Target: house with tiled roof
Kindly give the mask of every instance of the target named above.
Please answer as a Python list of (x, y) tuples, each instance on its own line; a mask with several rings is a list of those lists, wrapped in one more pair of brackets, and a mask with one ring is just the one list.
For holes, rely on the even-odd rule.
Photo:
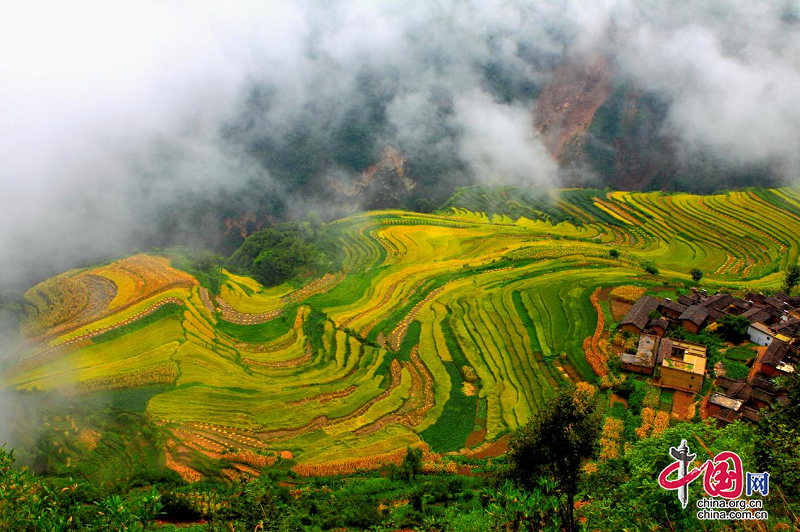
[(700, 304), (696, 304), (687, 308), (678, 318), (682, 326), (689, 331), (696, 334), (704, 327), (709, 317), (709, 312), (707, 308)]
[(798, 364), (798, 358), (797, 351), (791, 347), (789, 343), (776, 339), (774, 339), (767, 348), (764, 354), (759, 361), (761, 365), (761, 373), (768, 377), (774, 377), (794, 373), (795, 369), (794, 365)]
[(765, 323), (770, 320), (772, 316), (770, 312), (761, 307), (754, 307), (744, 312), (741, 316), (747, 319), (751, 324), (756, 322), (760, 322)]
[(677, 319), (687, 308), (687, 306), (680, 303), (672, 300), (668, 298), (665, 299), (661, 300), (660, 299), (657, 309), (662, 315), (668, 318)]
[(620, 330), (628, 332), (632, 334), (641, 334), (650, 320), (650, 313), (656, 310), (659, 303), (656, 298), (649, 296), (643, 296), (636, 301), (620, 323)]

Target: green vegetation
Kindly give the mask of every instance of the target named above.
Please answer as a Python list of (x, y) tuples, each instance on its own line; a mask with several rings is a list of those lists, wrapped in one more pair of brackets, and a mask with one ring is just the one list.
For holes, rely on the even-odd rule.
[[(673, 461), (667, 450), (685, 438), (693, 451), (713, 454), (733, 450), (742, 458), (744, 471), (770, 471), (770, 497), (761, 498), (770, 515), (769, 526), (789, 530), (799, 508), (796, 447), (800, 442), (794, 426), (800, 401), (800, 380), (795, 375), (788, 384), (790, 402), (764, 417), (756, 427), (736, 422), (722, 429), (707, 423), (682, 423), (644, 439), (632, 438), (621, 457), (586, 463), (586, 458), (595, 454), (600, 434), (592, 388), (584, 386), (577, 392), (564, 390), (545, 406), (535, 422), (512, 433), (511, 453), (494, 469), (482, 460), (459, 459), (462, 466), (485, 470), (488, 474), (471, 476), (424, 472), (424, 458), (418, 450), (407, 448), (400, 467), (389, 466), (383, 471), (336, 477), (299, 478), (280, 464), (265, 468), (259, 478), (245, 482), (208, 479), (190, 485), (177, 478), (134, 475), (133, 482), (116, 484), (105, 492), (88, 483), (66, 476), (37, 476), (13, 466), (14, 455), (0, 448), (0, 527), (4, 530), (274, 530), (278, 531), (354, 529), (422, 529), (448, 531), (486, 531), (563, 530), (574, 516), (590, 529), (653, 530), (668, 528), (695, 530), (695, 512), (683, 512), (674, 493), (658, 487), (657, 475)], [(706, 521), (706, 531), (758, 530), (757, 525), (740, 521)], [(689, 484), (689, 501), (702, 497), (702, 481)], [(129, 469), (135, 471), (144, 465), (135, 461)], [(155, 518), (175, 524), (154, 525)], [(571, 504), (570, 492), (580, 504)]]
[[(707, 197), (568, 189), (552, 199), (515, 187), (467, 188), (454, 197), (448, 210), (434, 214), (394, 211), (363, 213), (322, 226), (318, 222), (281, 226), (255, 234), (224, 264), (212, 256), (172, 253), (172, 268), (166, 258), (140, 255), (89, 270), (68, 272), (26, 291), (24, 327), (30, 339), (4, 374), (3, 391), (53, 394), (54, 410), (34, 423), (17, 453), (39, 473), (135, 489), (133, 475), (151, 479), (165, 471), (177, 484), (227, 479), (232, 494), (246, 491), (237, 482), (260, 474), (281, 476), (265, 482), (261, 497), (273, 498), (288, 515), (299, 499), (287, 499), (273, 480), (309, 488), (315, 505), (328, 495), (313, 478), (353, 474), (404, 495), (395, 499), (341, 492), (371, 507), (362, 514), (353, 506), (346, 517), (309, 511), (302, 527), (423, 526), (424, 519), (456, 520), (423, 493), (415, 504), (411, 490), (428, 477), (468, 466), (481, 475), (489, 468), (483, 457), (504, 454), (507, 435), (543, 415), (564, 384), (594, 383), (629, 400), (601, 406), (609, 422), (603, 457), (583, 464), (601, 470), (667, 428), (669, 410), (673, 397), (635, 379), (617, 383), (605, 371), (610, 349), (606, 333), (618, 308), (603, 295), (615, 287), (662, 296), (692, 284), (691, 269), (701, 270), (708, 290), (775, 291), (786, 268), (800, 253), (800, 193), (792, 189), (734, 192)], [(527, 484), (476, 487), (462, 511), (484, 529), (494, 524), (486, 509), (522, 527), (530, 514), (567, 524), (571, 517), (560, 514), (571, 487), (539, 470)], [(709, 371), (721, 360), (730, 375), (744, 374), (753, 350), (724, 347), (741, 332), (740, 321), (720, 322), (716, 332), (669, 331), (669, 335), (708, 345)], [(409, 450), (422, 453), (422, 476), (395, 471), (395, 479), (377, 477), (408, 462)], [(209, 521), (255, 523), (231, 501), (228, 514), (204, 514)], [(641, 516), (642, 521), (626, 522), (629, 529), (655, 527), (664, 516)], [(161, 491), (167, 508), (182, 507), (169, 489)], [(97, 410), (69, 408), (90, 400)], [(609, 475), (630, 475), (620, 463)], [(658, 264), (659, 278), (645, 272)], [(410, 505), (390, 506), (406, 496)]]
[(301, 275), (313, 274), (318, 275), (336, 270), (340, 267), (342, 258), (339, 252), (336, 236), (331, 230), (325, 230), (313, 225), (309, 222), (305, 223), (288, 222), (258, 232), (248, 237), (236, 252), (231, 256), (230, 262), (233, 266), (251, 274), (266, 287), (277, 285)]
[(726, 341), (736, 344), (743, 342), (748, 336), (749, 321), (745, 318), (741, 316), (735, 316), (725, 315), (716, 323), (718, 324), (717, 331)]
[(538, 486), (541, 478), (551, 479), (555, 484), (554, 493), (564, 498), (563, 505), (558, 508), (563, 525), (570, 531), (576, 527), (574, 516), (574, 502), (582, 472), (582, 468), (587, 460), (596, 456), (600, 430), (600, 422), (593, 394), (585, 389), (575, 390), (561, 390), (534, 420), (517, 431), (509, 446), (509, 458), (508, 476), (521, 486), (529, 490)]
[(755, 436), (758, 444), (755, 448), (755, 458), (760, 471), (769, 471), (778, 485), (783, 496), (789, 496), (797, 506), (797, 495), (800, 491), (800, 457), (796, 451), (800, 446), (800, 433), (797, 429), (797, 421), (800, 417), (800, 377), (796, 372), (785, 379), (788, 390), (788, 402), (786, 406), (778, 405), (770, 412), (763, 416), (755, 431)]
[(781, 290), (787, 294), (791, 294), (792, 290), (800, 283), (800, 265), (796, 264), (789, 264), (785, 273), (784, 281)]

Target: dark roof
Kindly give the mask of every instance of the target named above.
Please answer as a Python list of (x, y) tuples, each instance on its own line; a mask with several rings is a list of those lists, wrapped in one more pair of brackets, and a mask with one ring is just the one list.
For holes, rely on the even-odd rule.
[(659, 327), (665, 331), (669, 327), (670, 321), (663, 317), (658, 318), (650, 320), (647, 325), (647, 328)]
[(687, 308), (687, 310), (683, 312), (679, 318), (681, 320), (687, 320), (699, 326), (700, 325), (705, 322), (709, 314), (708, 310), (702, 305), (697, 304)]
[(718, 376), (715, 382), (718, 386), (726, 390), (730, 388), (733, 385), (737, 383), (744, 382), (743, 380), (738, 380), (725, 376)]
[(787, 321), (779, 323), (773, 326), (772, 329), (777, 333), (783, 334), (787, 336), (797, 336), (800, 332), (800, 320), (794, 317), (790, 317)]
[(769, 404), (773, 403), (775, 399), (774, 395), (768, 392), (756, 388), (752, 390), (751, 397), (755, 399), (763, 401)]
[(751, 407), (744, 407), (741, 412), (742, 413), (742, 417), (750, 420), (756, 422), (760, 422), (760, 416), (758, 410)]
[(746, 310), (751, 309), (752, 305), (746, 301), (738, 298), (735, 298), (733, 302), (734, 306), (739, 309)]
[(751, 324), (757, 322), (763, 322), (769, 319), (772, 316), (769, 312), (762, 308), (754, 307), (749, 310), (743, 313), (742, 316), (746, 318)]
[(735, 411), (731, 409), (727, 408), (722, 408), (720, 412), (715, 416), (718, 419), (729, 423), (735, 421), (739, 417)]
[(687, 306), (674, 301), (664, 299), (659, 301), (659, 307), (661, 307), (680, 313), (684, 312), (686, 310)]
[(709, 317), (713, 319), (714, 320), (718, 320), (725, 316), (726, 315), (723, 311), (713, 308), (707, 308)]
[(734, 298), (729, 294), (719, 293), (712, 296), (702, 302), (702, 305), (710, 309), (722, 310), (728, 307), (734, 302)]
[(687, 307), (697, 304), (698, 301), (692, 298), (685, 295), (680, 295), (677, 301), (678, 303)]
[(765, 300), (765, 297), (761, 294), (750, 292), (752, 293), (747, 293), (745, 296), (745, 300), (749, 301), (753, 301), (755, 304), (759, 305), (763, 305)]
[(751, 386), (746, 382), (736, 382), (729, 387), (727, 391), (727, 396), (742, 400), (746, 402), (750, 397), (753, 391)]
[(649, 296), (644, 296), (639, 298), (620, 323), (621, 325), (632, 324), (641, 330), (645, 328), (650, 319), (649, 314), (657, 309), (658, 301), (656, 298)]
[(771, 297), (765, 299), (765, 304), (766, 304), (780, 310), (782, 310), (787, 307), (783, 304), (789, 299), (789, 296), (782, 292), (778, 292), (778, 293)]
[(756, 388), (761, 389), (770, 393), (773, 393), (779, 389), (777, 385), (770, 380), (759, 374), (756, 374), (752, 382), (753, 387)]
[(760, 361), (761, 363), (775, 367), (780, 364), (789, 352), (789, 344), (777, 339), (773, 339), (762, 357)]

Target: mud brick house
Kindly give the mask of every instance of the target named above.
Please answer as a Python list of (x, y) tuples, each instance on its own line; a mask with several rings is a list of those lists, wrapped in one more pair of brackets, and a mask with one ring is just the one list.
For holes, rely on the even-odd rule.
[(755, 307), (755, 306), (740, 315), (747, 319), (751, 324), (760, 322), (765, 323), (771, 319), (772, 317), (771, 313), (765, 309), (761, 307)]
[(771, 327), (774, 332), (775, 338), (785, 341), (789, 341), (791, 338), (800, 336), (800, 319), (794, 316), (787, 316), (776, 324)]
[(678, 320), (685, 329), (692, 333), (698, 333), (707, 323), (709, 316), (709, 312), (707, 308), (700, 304), (696, 304), (689, 307), (679, 316)]
[(663, 338), (661, 342), (658, 355), (659, 364), (659, 381), (662, 386), (682, 390), (698, 392), (703, 385), (706, 363), (706, 347), (701, 345), (668, 338)]
[(628, 332), (637, 335), (642, 333), (650, 321), (650, 314), (657, 309), (659, 302), (656, 298), (649, 296), (643, 296), (636, 301), (620, 323), (620, 330)]
[(756, 374), (750, 381), (736, 380), (721, 376), (716, 379), (716, 385), (723, 391), (712, 394), (708, 402), (708, 415), (726, 424), (736, 420), (748, 420), (754, 422), (758, 422), (760, 418), (760, 410), (774, 403), (784, 403), (788, 401), (786, 389), (779, 386), (761, 375)]
[(764, 354), (759, 361), (761, 365), (761, 373), (768, 378), (794, 373), (795, 369), (794, 365), (798, 363), (798, 354), (796, 349), (792, 348), (789, 343), (776, 339), (774, 339), (770, 344)]
[(650, 320), (647, 325), (646, 330), (651, 332), (660, 338), (664, 336), (671, 322), (665, 317)]
[(655, 368), (659, 342), (659, 337), (648, 334), (641, 334), (636, 354), (623, 354), (619, 357), (622, 369), (647, 375), (653, 375)]
[(673, 301), (668, 298), (660, 300), (657, 309), (665, 318), (678, 319), (683, 312), (685, 312), (688, 307), (678, 302)]

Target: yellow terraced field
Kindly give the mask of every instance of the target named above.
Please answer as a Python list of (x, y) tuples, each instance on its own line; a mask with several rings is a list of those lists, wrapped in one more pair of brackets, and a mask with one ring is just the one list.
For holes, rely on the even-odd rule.
[[(344, 271), (309, 280), (304, 286), (263, 287), (253, 279), (227, 272), (217, 300), (189, 274), (173, 269), (165, 258), (138, 255), (89, 270), (68, 272), (31, 288), (25, 295), (29, 319), (22, 331), (34, 342), (9, 373), (4, 386), (23, 389), (60, 390), (75, 394), (120, 393), (126, 388), (148, 390), (143, 411), (175, 450), (166, 461), (176, 469), (197, 473), (200, 455), (217, 460), (223, 452), (287, 454), (297, 472), (303, 475), (377, 467), (400, 460), (408, 445), (422, 446), (430, 456), (492, 441), (535, 416), (557, 386), (570, 381), (595, 381), (605, 365), (600, 337), (610, 324), (597, 297), (605, 287), (613, 300), (632, 301), (651, 287), (688, 280), (691, 268), (701, 268), (708, 289), (777, 287), (784, 267), (800, 255), (800, 196), (791, 189), (745, 191), (707, 197), (569, 189), (531, 206), (507, 191), (509, 210), (488, 212), (484, 193), (466, 189), (449, 208), (435, 215), (390, 211), (366, 213), (335, 221), (344, 257)], [(604, 427), (604, 457), (611, 458), (619, 452), (617, 425)], [(644, 271), (644, 265), (654, 264), (662, 273), (653, 277)], [(263, 467), (270, 460), (250, 461), (253, 467)]]

